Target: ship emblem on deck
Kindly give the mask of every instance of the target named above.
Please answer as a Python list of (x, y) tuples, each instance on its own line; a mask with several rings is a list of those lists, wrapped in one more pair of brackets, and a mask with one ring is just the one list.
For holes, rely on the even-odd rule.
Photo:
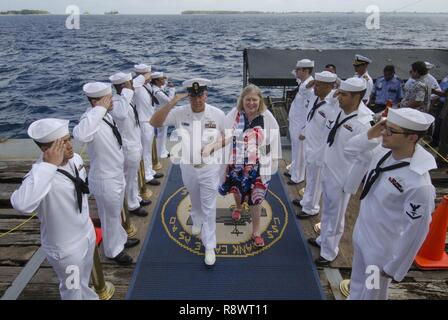
[[(248, 206), (243, 205), (241, 219), (236, 223), (232, 218), (232, 212), (235, 207), (233, 196), (231, 194), (226, 196), (217, 195), (216, 228), (217, 245), (216, 252), (217, 256), (238, 257), (247, 257), (256, 255), (265, 250), (267, 250), (280, 240), (288, 222), (287, 214), (287, 210), (281, 200), (273, 193), (270, 190), (267, 199), (263, 202), (261, 216), (261, 225), (262, 235), (265, 241), (265, 246), (261, 249), (255, 246), (252, 239), (252, 219)], [(191, 205), (190, 199), (188, 193), (185, 188), (181, 188), (172, 195), (162, 209), (162, 220), (165, 230), (172, 241), (175, 241), (178, 245), (191, 252), (197, 254), (202, 254), (204, 249), (201, 242), (200, 238), (192, 235), (191, 230), (193, 223), (190, 215)]]

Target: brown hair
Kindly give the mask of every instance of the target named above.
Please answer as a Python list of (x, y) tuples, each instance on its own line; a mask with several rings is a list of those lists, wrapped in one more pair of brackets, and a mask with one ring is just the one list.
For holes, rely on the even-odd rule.
[(260, 101), (258, 109), (258, 113), (260, 114), (267, 110), (261, 90), (258, 86), (252, 84), (248, 84), (242, 91), (238, 99), (237, 108), (238, 111), (243, 111), (243, 103), (244, 97), (251, 93), (256, 93), (260, 99)]

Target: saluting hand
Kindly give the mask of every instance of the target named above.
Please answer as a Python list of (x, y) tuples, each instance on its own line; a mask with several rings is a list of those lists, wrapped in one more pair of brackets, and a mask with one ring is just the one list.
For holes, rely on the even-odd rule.
[(368, 137), (369, 141), (371, 139), (380, 137), (382, 132), (385, 128), (387, 119), (382, 119), (384, 120), (381, 120), (368, 130)]
[(311, 80), (306, 86), (307, 89), (312, 88), (314, 86), (315, 82), (315, 80)]
[(202, 157), (204, 158), (208, 157), (213, 153), (214, 149), (213, 145), (211, 144), (209, 144), (205, 146), (202, 149)]
[(46, 150), (43, 154), (43, 161), (49, 163), (50, 163), (56, 166), (60, 166), (62, 163), (64, 159), (64, 155), (65, 145), (62, 139), (57, 139), (57, 140), (53, 142), (52, 146)]
[(105, 107), (107, 110), (111, 110), (112, 108), (112, 95), (107, 95), (98, 100), (98, 101), (97, 105)]
[(143, 76), (145, 80), (145, 83), (149, 82), (151, 79), (151, 74), (149, 73), (145, 73)]
[(179, 93), (175, 94), (175, 95), (172, 101), (174, 103), (176, 103), (181, 100), (187, 97), (189, 95), (186, 93)]

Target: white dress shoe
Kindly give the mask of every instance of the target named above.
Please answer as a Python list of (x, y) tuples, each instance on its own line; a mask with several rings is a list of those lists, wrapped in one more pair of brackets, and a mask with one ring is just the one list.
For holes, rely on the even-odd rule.
[(215, 251), (214, 249), (206, 249), (205, 254), (205, 258), (204, 260), (205, 264), (210, 266), (214, 265), (216, 260)]
[(197, 236), (200, 235), (202, 226), (200, 225), (194, 225), (193, 223), (192, 230), (192, 234), (193, 236)]

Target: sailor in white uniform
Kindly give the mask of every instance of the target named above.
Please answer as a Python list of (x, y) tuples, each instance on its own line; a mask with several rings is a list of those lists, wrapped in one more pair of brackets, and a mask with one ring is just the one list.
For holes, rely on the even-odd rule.
[(136, 104), (141, 126), (141, 130), (143, 153), (143, 158), (145, 173), (145, 183), (152, 185), (160, 185), (160, 183), (157, 179), (162, 177), (164, 175), (153, 170), (152, 161), (152, 148), (154, 137), (154, 128), (150, 125), (149, 121), (155, 110), (155, 102), (153, 98), (153, 90), (150, 84), (151, 76), (151, 66), (144, 64), (134, 65), (134, 70), (138, 76), (134, 79), (133, 83), (135, 95), (134, 99)]
[[(206, 103), (208, 86), (212, 84), (210, 80), (199, 78), (185, 81), (182, 86), (188, 90), (190, 103), (173, 109), (179, 100), (186, 96), (185, 94), (176, 94), (173, 100), (154, 114), (150, 122), (155, 128), (164, 125), (172, 125), (176, 127), (177, 135), (182, 137), (182, 158), (180, 162), (183, 182), (187, 189), (191, 200), (191, 216), (193, 221), (192, 234), (197, 235), (201, 234), (201, 240), (205, 248), (205, 264), (210, 265), (215, 264), (216, 232), (216, 199), (218, 186), (220, 181), (221, 165), (217, 162), (213, 162), (202, 158), (201, 151), (203, 147), (219, 139), (224, 128), (225, 115), (223, 111)], [(175, 157), (174, 148), (171, 157)]]
[(12, 207), (21, 212), (30, 213), (36, 210), (41, 224), (41, 245), (46, 254), (48, 261), (58, 276), (61, 299), (66, 300), (75, 300), (98, 299), (97, 295), (89, 286), (90, 277), (92, 269), (96, 237), (93, 225), (89, 216), (88, 197), (89, 190), (86, 181), (86, 171), (81, 157), (73, 152), (69, 131), (68, 120), (48, 118), (34, 121), (28, 129), (28, 134), (36, 143), (43, 153), (37, 160), (19, 188), (12, 194), (11, 199)]
[(289, 130), (291, 142), (291, 165), (288, 176), (290, 176), (290, 181), (287, 183), (291, 185), (298, 184), (304, 180), (305, 176), (305, 167), (304, 144), (302, 132), (305, 126), (309, 101), (313, 95), (313, 91), (312, 87), (308, 87), (309, 83), (314, 80), (311, 74), (312, 74), (315, 62), (308, 59), (302, 59), (297, 62), (296, 69), (296, 74), (298, 85), (298, 90), (296, 95), (291, 104), (288, 117), (289, 121)]
[(363, 78), (366, 82), (366, 92), (362, 100), (366, 106), (369, 106), (369, 100), (374, 86), (373, 81), (373, 80), (369, 74), (367, 69), (369, 64), (372, 63), (372, 60), (364, 56), (357, 54), (353, 63), (354, 68), (356, 73), (355, 73), (354, 77)]
[[(348, 141), (345, 151), (350, 157), (365, 159), (369, 164), (369, 170), (361, 196), (360, 212), (356, 222), (353, 234), (353, 246), (354, 250), (349, 299), (388, 299), (388, 287), (392, 279), (400, 282), (409, 270), (418, 251), (426, 238), (431, 220), (431, 215), (434, 209), (435, 191), (428, 171), (437, 168), (434, 157), (416, 142), (424, 135), (434, 120), (432, 116), (411, 108), (390, 109), (386, 120), (381, 121), (368, 131), (354, 137)], [(377, 276), (377, 281), (369, 281), (373, 276)]]
[(297, 214), (297, 218), (304, 219), (318, 214), (320, 209), (320, 201), (322, 192), (320, 172), (322, 167), (325, 147), (327, 142), (328, 131), (324, 128), (328, 121), (334, 120), (340, 110), (337, 99), (334, 96), (335, 90), (333, 90), (338, 75), (327, 71), (315, 74), (314, 91), (315, 95), (310, 101), (308, 110), (306, 126), (303, 133), (305, 146), (306, 174), (306, 185), (303, 199), (296, 199), (292, 202), (302, 209)]
[(90, 190), (95, 198), (100, 219), (103, 238), (103, 245), (105, 256), (123, 265), (128, 265), (132, 263), (132, 259), (123, 249), (139, 244), (137, 239), (127, 239), (127, 232), (122, 228), (121, 211), (123, 205), (125, 188), (124, 169), (124, 158), (122, 146), (122, 138), (117, 126), (110, 113), (112, 106), (112, 89), (110, 84), (94, 82), (83, 85), (83, 90), (91, 105), (81, 117), (79, 124), (73, 130), (74, 138), (83, 143), (87, 143), (87, 150), (90, 160), (89, 183)]
[[(154, 95), (157, 100), (156, 106), (156, 110), (158, 110), (165, 105), (174, 98), (175, 92), (175, 87), (166, 85), (166, 78), (163, 72), (153, 72), (151, 79), (151, 83), (153, 90)], [(168, 130), (168, 126), (164, 126), (166, 127), (156, 129), (157, 133), (157, 152), (159, 157), (163, 159), (168, 157), (169, 153), (166, 147), (166, 142)]]
[(142, 206), (149, 205), (151, 201), (143, 201), (139, 194), (138, 181), (138, 172), (142, 155), (141, 133), (139, 117), (135, 103), (133, 100), (134, 93), (132, 83), (132, 77), (131, 73), (124, 73), (120, 72), (109, 77), (116, 90), (116, 94), (113, 95), (113, 107), (111, 112), (110, 112), (117, 124), (123, 140), (123, 151), (125, 160), (124, 167), (124, 171), (126, 184), (125, 195), (127, 200), (127, 204), (130, 214), (134, 214), (138, 216), (147, 216), (148, 212), (142, 208)]
[(356, 193), (367, 168), (364, 164), (353, 161), (344, 154), (344, 148), (347, 141), (354, 136), (367, 131), (371, 126), (373, 119), (373, 112), (366, 107), (362, 101), (366, 88), (366, 83), (363, 79), (355, 78), (350, 78), (341, 82), (338, 98), (340, 109), (335, 121), (329, 120), (326, 126), (328, 134), (326, 146), (324, 152), (324, 163), (321, 171), (323, 198), (323, 208), (321, 216), (321, 233), (317, 239), (312, 238), (308, 239), (309, 244), (320, 247), (320, 257), (314, 262), (320, 266), (326, 266), (337, 257), (339, 250), (338, 246), (344, 230), (344, 223), (346, 210), (351, 194)]

